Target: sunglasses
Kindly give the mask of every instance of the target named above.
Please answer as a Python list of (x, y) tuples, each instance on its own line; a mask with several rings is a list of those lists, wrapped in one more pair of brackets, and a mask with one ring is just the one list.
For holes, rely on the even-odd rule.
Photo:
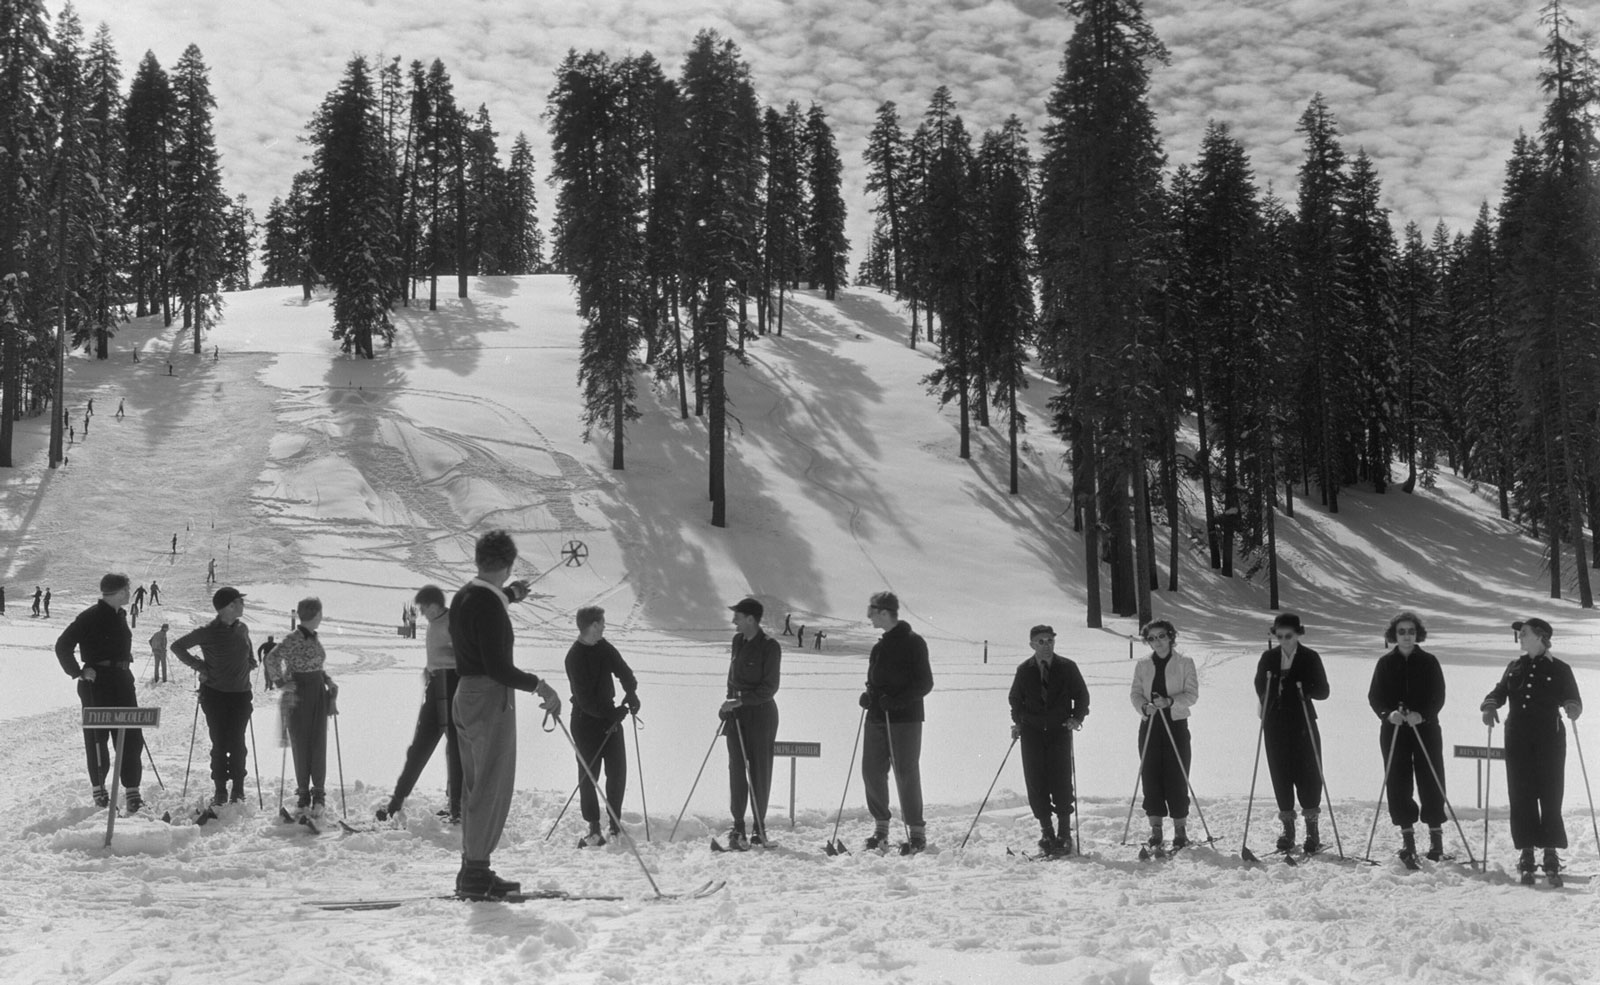
[(1416, 628), (1397, 628), (1394, 633), (1398, 636), (1414, 636), (1418, 635)]
[(1165, 632), (1155, 632), (1145, 636), (1145, 642), (1156, 642), (1168, 640), (1171, 637)]
[(1297, 638), (1298, 634), (1291, 632), (1286, 633), (1279, 633), (1275, 634), (1276, 638), (1281, 641), (1289, 641)]

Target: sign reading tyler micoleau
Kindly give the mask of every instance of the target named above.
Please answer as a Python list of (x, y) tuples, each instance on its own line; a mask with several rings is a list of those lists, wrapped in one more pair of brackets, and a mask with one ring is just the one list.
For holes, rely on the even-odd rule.
[(83, 707), (82, 728), (154, 728), (159, 726), (161, 708), (157, 707), (144, 708), (110, 707)]

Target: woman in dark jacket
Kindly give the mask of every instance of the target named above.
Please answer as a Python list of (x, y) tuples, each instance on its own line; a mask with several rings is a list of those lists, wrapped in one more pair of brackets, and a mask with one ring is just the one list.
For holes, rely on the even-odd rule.
[(1390, 818), (1402, 833), (1401, 858), (1409, 864), (1416, 862), (1415, 824), (1419, 818), (1429, 826), (1429, 860), (1437, 861), (1443, 857), (1442, 826), (1446, 817), (1442, 767), (1442, 737), (1438, 717), (1445, 700), (1445, 683), (1439, 660), (1420, 646), (1428, 634), (1419, 616), (1408, 611), (1394, 616), (1383, 637), (1393, 647), (1377, 661), (1369, 690), (1369, 705), (1380, 720), (1380, 748), (1384, 756)]
[(1297, 614), (1283, 613), (1276, 617), (1271, 629), (1278, 644), (1263, 652), (1253, 681), (1263, 722), (1262, 734), (1270, 773), (1284, 830), (1276, 845), (1281, 852), (1292, 849), (1295, 839), (1295, 804), (1298, 799), (1306, 829), (1305, 852), (1316, 852), (1321, 846), (1318, 828), (1321, 781), (1319, 764), (1320, 738), (1316, 724), (1317, 716), (1312, 701), (1325, 700), (1329, 695), (1329, 685), (1320, 654), (1298, 642), (1305, 631)]

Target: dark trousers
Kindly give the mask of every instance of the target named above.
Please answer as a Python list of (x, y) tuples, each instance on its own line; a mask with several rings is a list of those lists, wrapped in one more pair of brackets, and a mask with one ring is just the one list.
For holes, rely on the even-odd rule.
[(1021, 728), (1020, 738), (1021, 758), (1028, 801), (1031, 811), (1043, 828), (1051, 827), (1052, 816), (1060, 818), (1060, 830), (1065, 833), (1075, 804), (1071, 765), (1073, 742), (1072, 731), (1069, 727), (1043, 730), (1026, 727)]
[(206, 716), (211, 744), (211, 777), (215, 785), (221, 789), (230, 779), (241, 786), (247, 773), (247, 749), (246, 734), (253, 709), (251, 692), (224, 692), (203, 684), (200, 688), (200, 705)]
[(1293, 811), (1297, 800), (1302, 811), (1318, 811), (1321, 797), (1321, 786), (1317, 758), (1320, 754), (1320, 736), (1314, 721), (1309, 729), (1301, 708), (1292, 707), (1281, 714), (1272, 714), (1265, 723), (1263, 738), (1270, 775), (1280, 813)]
[(730, 791), (730, 812), (736, 829), (743, 831), (747, 805), (753, 806), (754, 817), (753, 832), (765, 837), (765, 821), (769, 800), (773, 770), (773, 750), (779, 722), (779, 712), (776, 702), (769, 702), (737, 708), (724, 729), (728, 752)]
[(880, 828), (886, 827), (891, 817), (888, 778), (891, 767), (891, 740), (893, 769), (904, 822), (909, 828), (920, 829), (924, 826), (922, 787), (920, 777), (920, 756), (923, 726), (921, 722), (897, 723), (886, 726), (880, 722), (868, 722), (864, 733), (861, 771), (869, 813)]
[[(1443, 770), (1441, 729), (1437, 722), (1425, 722), (1414, 729), (1408, 725), (1395, 726), (1385, 721), (1380, 729), (1380, 746), (1384, 755), (1389, 757), (1391, 742), (1394, 749), (1388, 768), (1386, 787), (1391, 820), (1395, 825), (1405, 828), (1413, 827), (1419, 819), (1431, 827), (1441, 827), (1446, 819), (1444, 790), (1434, 779), (1434, 772)], [(1439, 771), (1439, 781), (1443, 783), (1443, 773)], [(1414, 788), (1418, 799), (1412, 798)], [(1422, 742), (1416, 741), (1420, 732)]]
[(1170, 817), (1175, 820), (1187, 819), (1190, 803), (1186, 774), (1193, 760), (1188, 719), (1181, 719), (1167, 722), (1171, 727), (1170, 738), (1167, 728), (1153, 716), (1141, 723), (1138, 738), (1144, 753), (1141, 779), (1144, 789), (1144, 813), (1151, 817)]
[(627, 782), (627, 758), (625, 738), (620, 727), (612, 728), (608, 721), (574, 710), (571, 722), (572, 735), (581, 763), (588, 765), (589, 773), (580, 765), (578, 780), (581, 815), (593, 831), (598, 829), (601, 813), (597, 790), (588, 775), (591, 771), (597, 776), (604, 770), (606, 797), (612, 819), (620, 819)]
[(1561, 815), (1564, 792), (1564, 774), (1566, 754), (1565, 727), (1557, 717), (1527, 721), (1514, 716), (1507, 719), (1504, 738), (1511, 835), (1516, 848), (1567, 848), (1568, 841)]
[(442, 736), (446, 742), (447, 794), (451, 816), (459, 816), (461, 811), (462, 768), (458, 735), (454, 726), (452, 705), (459, 683), (459, 677), (454, 670), (441, 670), (428, 673), (423, 702), (419, 710), (413, 737), (407, 751), (404, 766), (391, 796), (389, 807), (391, 811), (398, 810), (411, 792)]
[[(95, 668), (96, 678), (92, 683), (79, 678), (77, 689), (82, 707), (138, 707), (132, 670), (124, 668)], [(112, 730), (86, 728), (83, 732), (88, 775), (93, 787), (103, 787), (113, 765)], [(141, 729), (123, 729), (124, 742), (123, 759), (119, 780), (123, 787), (130, 789), (138, 787), (142, 779), (142, 760), (144, 747)]]
[(328, 718), (325, 677), (322, 672), (294, 673), (296, 700), (285, 721), (295, 770), (298, 807), (324, 803)]

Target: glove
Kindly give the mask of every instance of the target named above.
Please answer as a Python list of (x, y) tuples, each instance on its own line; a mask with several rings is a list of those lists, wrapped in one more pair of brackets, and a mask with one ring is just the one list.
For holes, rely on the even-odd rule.
[(1580, 702), (1576, 700), (1570, 700), (1561, 705), (1569, 720), (1575, 721), (1582, 714), (1582, 706)]
[(1155, 696), (1150, 702), (1155, 708), (1160, 709), (1171, 707), (1173, 703), (1171, 697)]
[(506, 587), (506, 593), (511, 602), (522, 602), (528, 597), (530, 590), (530, 586), (528, 581), (524, 579), (519, 579), (509, 583)]
[(1081, 718), (1069, 718), (1066, 723), (1066, 725), (1069, 729), (1074, 731), (1081, 730), (1083, 723)]
[(1499, 723), (1499, 718), (1497, 710), (1492, 707), (1483, 709), (1482, 720), (1486, 726), (1493, 726)]
[(330, 718), (338, 714), (336, 701), (337, 693), (337, 689), (328, 689), (326, 705), (327, 714)]
[(1401, 725), (1404, 721), (1406, 716), (1399, 710), (1397, 709), (1392, 711), (1386, 716), (1386, 720), (1391, 724), (1397, 726)]
[(619, 726), (627, 717), (629, 713), (628, 706), (620, 706), (613, 710), (610, 723), (611, 728), (614, 729)]
[(1010, 727), (1010, 735), (1011, 739), (1016, 740), (1020, 739), (1022, 730), (1020, 724), (1014, 723)]
[(559, 717), (561, 711), (561, 702), (559, 696), (548, 684), (541, 680), (535, 692), (541, 697), (540, 707), (548, 715)]
[(1404, 717), (1405, 723), (1413, 727), (1418, 726), (1423, 723), (1424, 718), (1420, 713), (1413, 711), (1408, 711)]
[(1157, 709), (1153, 702), (1145, 702), (1141, 710), (1143, 715), (1147, 718), (1151, 717)]
[(874, 702), (874, 697), (870, 691), (863, 691), (858, 699), (858, 703), (861, 708), (870, 710), (873, 706)]
[(638, 715), (641, 705), (640, 700), (636, 692), (629, 692), (625, 695), (623, 703), (630, 714)]
[(719, 718), (725, 721), (731, 719), (737, 710), (741, 705), (739, 699), (728, 699), (722, 703), (719, 709)]

